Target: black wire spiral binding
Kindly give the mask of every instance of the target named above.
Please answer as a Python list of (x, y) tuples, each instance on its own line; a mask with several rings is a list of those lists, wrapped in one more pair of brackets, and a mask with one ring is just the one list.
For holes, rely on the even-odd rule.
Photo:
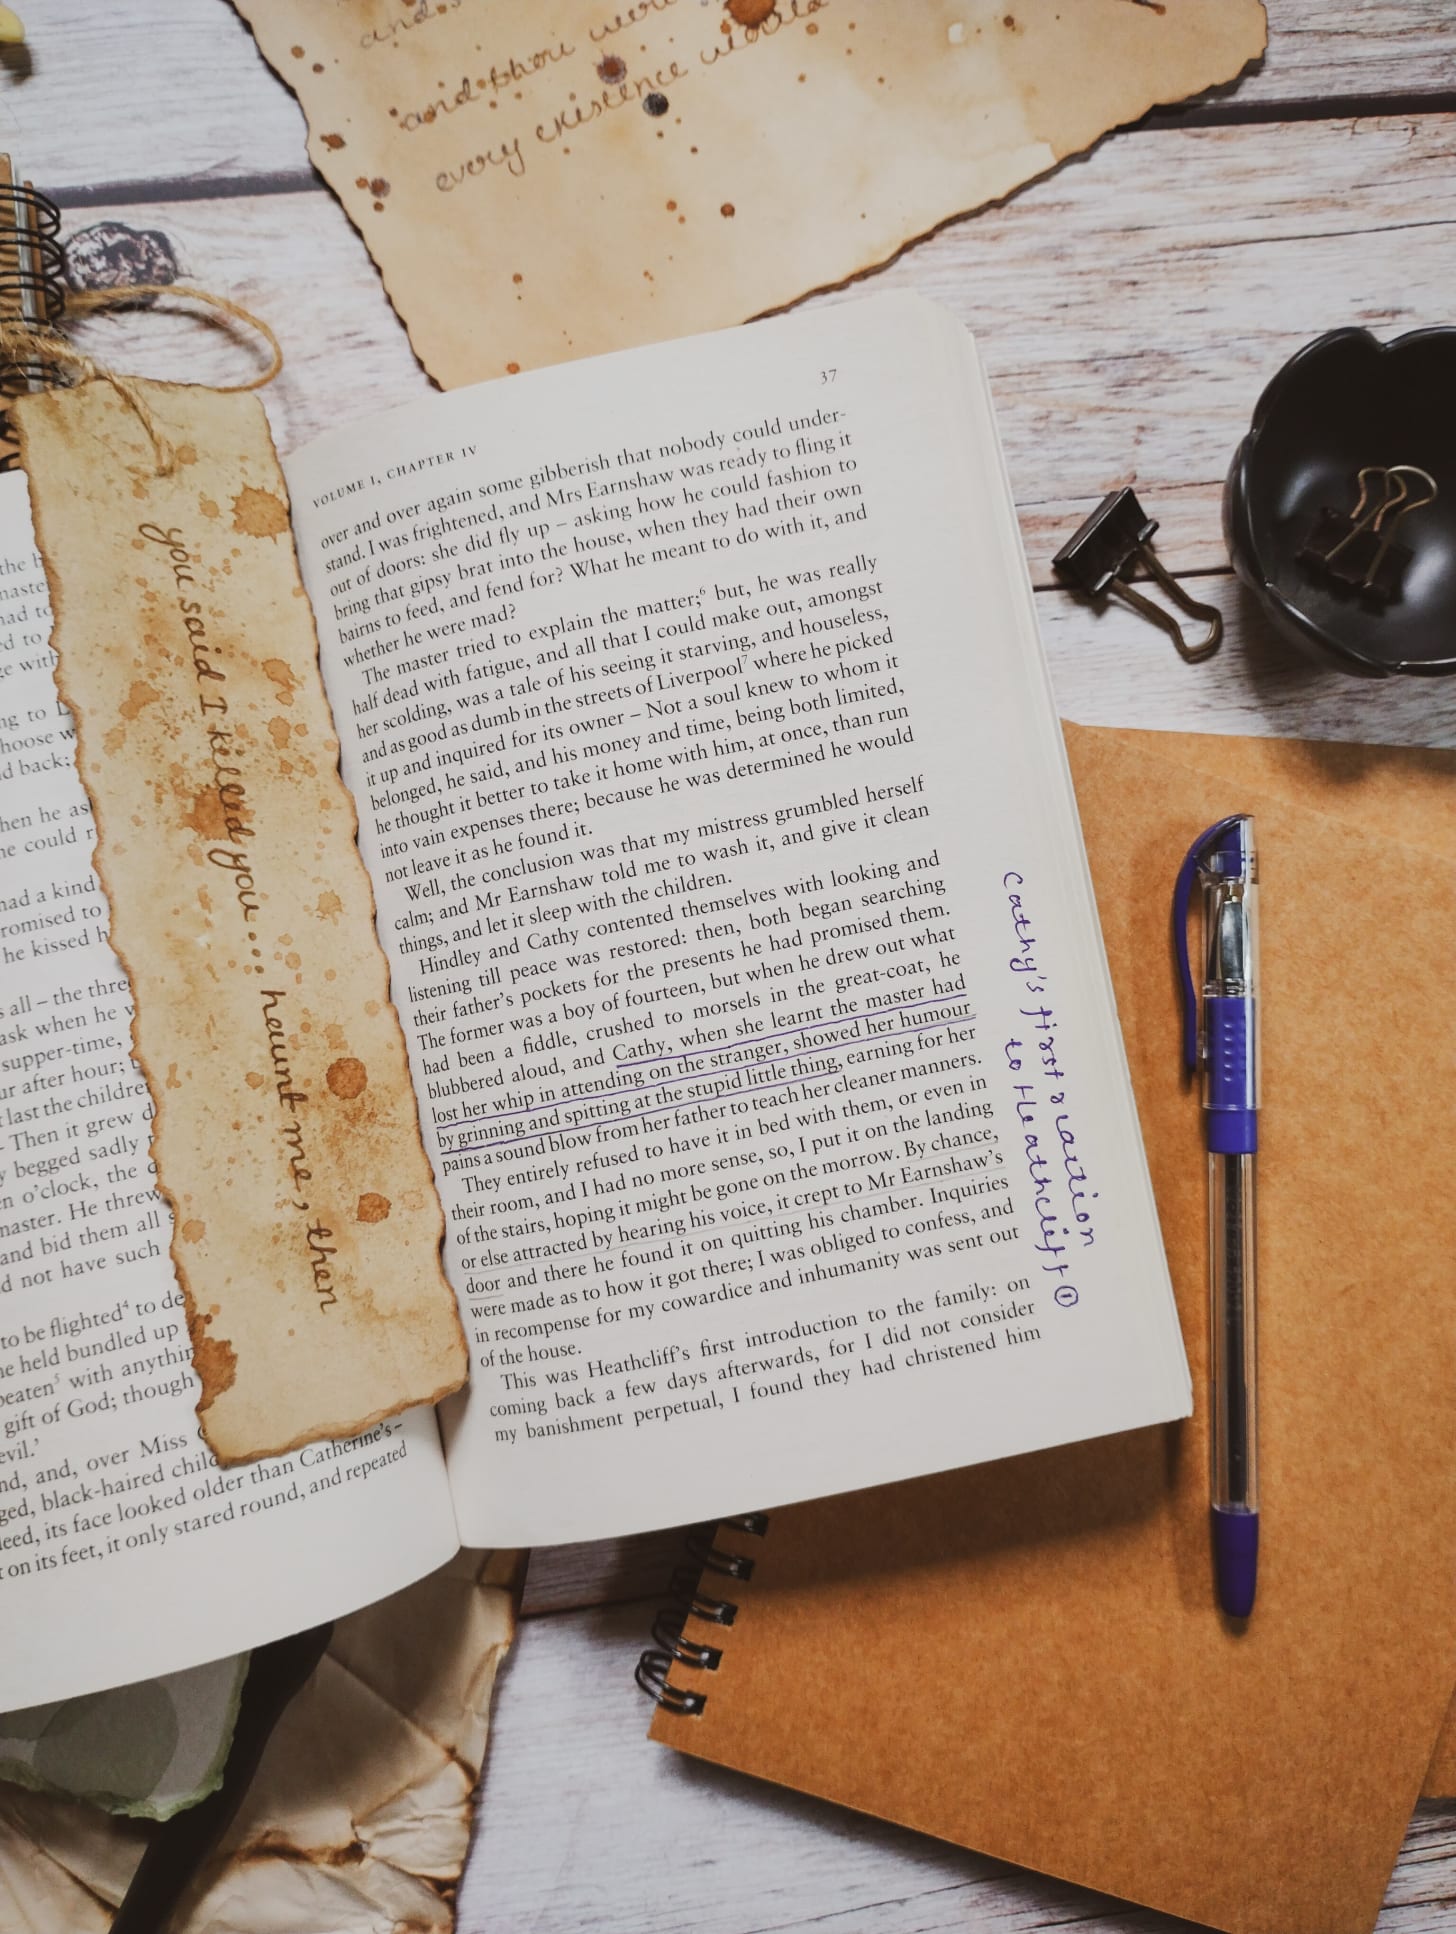
[(752, 1513), (705, 1526), (690, 1535), (686, 1546), (698, 1569), (686, 1565), (675, 1572), (672, 1581), (673, 1601), (659, 1611), (651, 1629), (655, 1644), (641, 1653), (634, 1676), (639, 1687), (660, 1706), (679, 1714), (698, 1715), (705, 1709), (707, 1693), (670, 1684), (669, 1676), (676, 1664), (700, 1671), (717, 1671), (722, 1655), (721, 1647), (688, 1639), (684, 1634), (688, 1617), (722, 1627), (733, 1625), (738, 1609), (737, 1603), (704, 1591), (703, 1578), (712, 1573), (740, 1583), (751, 1578), (757, 1561), (746, 1554), (722, 1551), (713, 1541), (718, 1529), (724, 1528), (755, 1536), (763, 1536), (769, 1523), (766, 1514)]
[[(0, 187), (0, 312), (17, 315), (34, 325), (55, 325), (64, 308), (64, 256), (59, 237), (61, 217), (57, 205), (29, 186), (15, 183)], [(51, 372), (43, 359), (0, 353), (0, 396), (13, 396), (29, 390), (50, 379)], [(0, 454), (0, 472), (12, 471), (18, 461), (13, 449)], [(0, 438), (10, 441), (9, 413), (0, 410)]]

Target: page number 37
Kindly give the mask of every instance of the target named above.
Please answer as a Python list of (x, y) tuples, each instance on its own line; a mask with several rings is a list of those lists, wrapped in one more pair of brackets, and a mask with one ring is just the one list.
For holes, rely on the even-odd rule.
[(833, 383), (837, 376), (837, 368), (828, 368), (820, 370), (820, 376), (821, 384), (826, 384)]

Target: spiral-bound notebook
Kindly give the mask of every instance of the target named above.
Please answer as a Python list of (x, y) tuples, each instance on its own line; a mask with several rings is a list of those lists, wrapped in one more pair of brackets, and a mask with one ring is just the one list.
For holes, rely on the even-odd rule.
[(676, 1747), (1024, 1865), (1241, 1934), (1353, 1934), (1372, 1925), (1453, 1689), (1456, 1328), (1448, 1306), (1456, 1208), (1448, 1183), (1452, 1031), (1436, 1020), (1456, 926), (1456, 869), (1440, 855), (1451, 755), (1070, 729), (1069, 749), (1196, 1390), (1203, 1382), (1206, 1287), (1199, 1106), (1180, 1085), (1167, 926), (1171, 876), (1193, 832), (1228, 810), (1254, 810), (1260, 826), (1265, 947), (1261, 1221), (1262, 1556), (1259, 1603), (1245, 1630), (1222, 1622), (1211, 1593), (1203, 1405), (1189, 1422), (799, 1507), (719, 1527), (688, 1623), (657, 1629), (668, 1699), (652, 1732)]

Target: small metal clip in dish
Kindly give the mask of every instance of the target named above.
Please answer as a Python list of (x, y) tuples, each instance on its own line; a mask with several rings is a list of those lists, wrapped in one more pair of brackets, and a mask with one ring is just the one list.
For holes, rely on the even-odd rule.
[(1383, 343), (1361, 328), (1338, 328), (1300, 349), (1268, 382), (1232, 464), (1225, 495), (1225, 527), (1233, 566), (1272, 629), (1297, 649), (1340, 671), (1366, 677), (1456, 676), (1456, 326), (1415, 331)]
[[(1150, 541), (1159, 524), (1147, 517), (1131, 487), (1110, 492), (1053, 559), (1054, 568), (1072, 587), (1095, 602), (1114, 595), (1167, 633), (1186, 662), (1196, 663), (1212, 655), (1222, 642), (1223, 620), (1218, 609), (1191, 599), (1153, 553)], [(1174, 613), (1133, 588), (1127, 579), (1134, 565), (1142, 564), (1179, 612), (1203, 624), (1203, 637), (1192, 643)]]
[[(1358, 472), (1359, 501), (1348, 515), (1325, 507), (1297, 559), (1339, 584), (1358, 592), (1379, 608), (1401, 599), (1404, 577), (1415, 553), (1394, 539), (1404, 517), (1436, 502), (1440, 489), (1431, 474), (1419, 466), (1400, 464), (1389, 466), (1366, 466)], [(1416, 479), (1414, 493), (1406, 478)]]
[[(1400, 598), (1405, 574), (1415, 555), (1411, 548), (1395, 541), (1395, 533), (1409, 514), (1435, 503), (1440, 493), (1434, 478), (1418, 465), (1394, 465), (1387, 471), (1387, 501), (1366, 529), (1352, 536), (1347, 565), (1339, 572), (1376, 606), (1385, 606)], [(1407, 477), (1416, 480), (1414, 490), (1406, 481)]]

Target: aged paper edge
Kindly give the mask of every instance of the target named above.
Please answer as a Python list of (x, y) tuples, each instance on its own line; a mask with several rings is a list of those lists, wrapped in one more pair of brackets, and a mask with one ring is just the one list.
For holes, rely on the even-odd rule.
[[(136, 1026), (137, 997), (132, 967), (113, 935), (113, 894), (101, 857), (102, 814), (84, 772), (82, 720), (68, 690), (61, 656), (52, 643), (54, 681), (75, 727), (76, 769), (87, 797), (96, 836), (91, 862), (108, 905), (108, 941), (128, 980), (132, 995), (131, 1056), (144, 1077), (155, 1109), (148, 1150), (155, 1168), (153, 1187), (172, 1211), (172, 1234), (168, 1253), (183, 1300), (194, 1369), (201, 1385), (195, 1410), (208, 1450), (224, 1468), (286, 1455), (322, 1439), (356, 1437), (381, 1422), (424, 1404), (434, 1405), (465, 1386), (469, 1375), (469, 1352), (456, 1298), (443, 1271), (444, 1215), (440, 1209), (440, 1230), (435, 1243), (437, 1266), (448, 1290), (461, 1363), (459, 1376), (440, 1385), (432, 1394), (406, 1397), (352, 1422), (316, 1426), (281, 1443), (242, 1452), (221, 1453), (207, 1434), (206, 1413), (222, 1387), (207, 1362), (205, 1347), (211, 1340), (202, 1324), (181, 1250), (182, 1208), (170, 1192), (158, 1161), (158, 1126), (165, 1103), (163, 1087), (139, 1050)], [(47, 549), (39, 517), (34, 517), (35, 541), (47, 583), (52, 616), (51, 641), (62, 627), (65, 598), (59, 575)], [(332, 726), (333, 709), (323, 684), (316, 619), (305, 587), (303, 601), (313, 645), (313, 661)], [(262, 411), (263, 430), (275, 467), (291, 530), (291, 503), (270, 422)], [(344, 781), (336, 752), (331, 770), (345, 801), (357, 854), (359, 822), (356, 802)], [(23, 398), (13, 418), (22, 468), (26, 467), (27, 443)], [(411, 1080), (414, 1143), (430, 1168), (419, 1123), (418, 1103)], [(377, 906), (373, 882), (360, 854), (359, 863), (367, 884), (370, 916), (377, 924)], [(402, 1029), (389, 986), (388, 961), (385, 955), (387, 1003), (402, 1041)], [(153, 387), (182, 394), (197, 385), (158, 382)]]

